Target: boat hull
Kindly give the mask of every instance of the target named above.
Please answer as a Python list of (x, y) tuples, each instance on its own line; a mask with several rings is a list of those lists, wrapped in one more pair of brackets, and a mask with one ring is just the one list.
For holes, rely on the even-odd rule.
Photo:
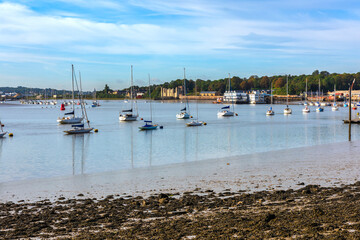
[(266, 113), (267, 116), (271, 116), (275, 114), (275, 112), (271, 110), (268, 110)]
[(284, 114), (287, 115), (292, 114), (292, 110), (289, 108), (285, 108), (284, 110)]
[(318, 107), (317, 109), (316, 107), (316, 112), (323, 112), (325, 110), (322, 108)]
[(187, 112), (183, 112), (176, 115), (177, 120), (178, 119), (189, 119), (190, 118), (190, 114), (186, 113)]
[(92, 128), (84, 128), (82, 129), (72, 129), (65, 131), (64, 132), (68, 134), (82, 134), (89, 133), (94, 129)]
[(301, 111), (304, 113), (310, 113), (310, 109), (309, 108), (305, 108)]
[(186, 124), (188, 127), (198, 126), (202, 126), (203, 124), (203, 122), (193, 121)]
[(0, 138), (4, 137), (5, 136), (7, 132), (0, 132)]
[(217, 113), (218, 117), (230, 117), (234, 116), (234, 112), (228, 111), (222, 111)]
[(157, 129), (158, 126), (156, 125), (154, 126), (144, 126), (138, 128), (141, 130), (153, 130)]
[(76, 117), (74, 118), (66, 118), (58, 119), (57, 122), (61, 124), (74, 124), (81, 123), (83, 119), (83, 118)]
[(131, 115), (120, 115), (119, 118), (120, 121), (137, 121), (137, 116)]

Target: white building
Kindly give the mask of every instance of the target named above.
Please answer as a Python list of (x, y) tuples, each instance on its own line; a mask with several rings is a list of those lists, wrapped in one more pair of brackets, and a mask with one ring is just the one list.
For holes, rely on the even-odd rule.
[(262, 104), (266, 103), (265, 98), (266, 94), (265, 93), (261, 93), (258, 91), (253, 91), (253, 92), (249, 94), (249, 98), (250, 104)]
[(244, 103), (248, 103), (249, 101), (249, 99), (248, 94), (241, 91), (237, 91), (233, 90), (234, 91), (225, 91), (223, 99), (223, 102), (234, 103), (239, 104)]

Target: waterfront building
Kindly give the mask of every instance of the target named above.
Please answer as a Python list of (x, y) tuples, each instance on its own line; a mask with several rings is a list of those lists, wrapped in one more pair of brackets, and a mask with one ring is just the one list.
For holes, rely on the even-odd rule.
[(242, 91), (232, 90), (234, 91), (225, 91), (223, 99), (223, 102), (227, 103), (231, 103), (233, 102), (236, 104), (240, 104), (247, 103), (249, 102), (249, 98), (248, 94)]
[(249, 100), (251, 104), (264, 104), (266, 103), (265, 98), (266, 94), (258, 91), (253, 91), (253, 92), (249, 94)]

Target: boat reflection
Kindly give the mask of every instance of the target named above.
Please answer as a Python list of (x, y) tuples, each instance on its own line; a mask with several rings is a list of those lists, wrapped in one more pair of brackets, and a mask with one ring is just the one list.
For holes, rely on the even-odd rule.
[(72, 174), (75, 175), (84, 174), (85, 170), (85, 162), (87, 157), (86, 153), (88, 152), (88, 146), (89, 140), (87, 139), (91, 136), (87, 135), (79, 134), (81, 135), (72, 135)]

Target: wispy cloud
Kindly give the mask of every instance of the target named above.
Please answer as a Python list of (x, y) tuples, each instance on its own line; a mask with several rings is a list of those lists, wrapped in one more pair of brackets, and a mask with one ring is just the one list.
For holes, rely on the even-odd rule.
[[(320, 0), (315, 2), (308, 0), (299, 2), (280, 0), (269, 1), (261, 0), (257, 1), (249, 0), (239, 1), (233, 0), (221, 1), (209, 0), (183, 1), (147, 0), (130, 0), (121, 2), (110, 0), (101, 1), (89, 0), (57, 0), (51, 8), (42, 1), (29, 1), (20, 0), (16, 2), (0, 2), (0, 61), (7, 62), (31, 63), (47, 64), (51, 62), (74, 62), (112, 64), (114, 60), (130, 62), (142, 62), (138, 59), (146, 59), (147, 63), (156, 62), (156, 66), (167, 65), (171, 62), (176, 65), (185, 65), (179, 59), (204, 59), (215, 68), (208, 72), (221, 71), (225, 66), (218, 66), (216, 60), (239, 61), (251, 57), (255, 63), (263, 64), (264, 59), (269, 62), (291, 57), (298, 58), (312, 56), (327, 58), (329, 56), (354, 56), (360, 53), (357, 47), (360, 40), (360, 9), (359, 4), (353, 0), (344, 3), (336, 0)], [(206, 69), (203, 64), (197, 69)], [(61, 3), (61, 8), (55, 7)]]
[[(251, 45), (258, 44), (275, 45), (274, 52), (282, 48), (287, 52), (292, 45), (298, 49), (303, 47), (304, 52), (315, 48), (327, 50), (332, 49), (339, 50), (348, 48), (360, 40), (360, 35), (356, 30), (360, 25), (360, 21), (333, 20), (325, 22), (307, 21), (299, 23), (269, 21), (236, 19), (230, 18), (200, 20), (192, 26), (164, 25), (159, 25), (142, 23), (134, 24), (106, 23), (93, 21), (75, 17), (55, 17), (35, 12), (23, 5), (7, 3), (1, 3), (0, 8), (0, 37), (0, 44), (4, 46), (10, 45), (34, 45), (71, 52), (71, 51), (109, 54), (212, 54), (220, 50), (237, 50), (251, 49)], [(199, 8), (192, 5), (191, 9), (197, 12)], [(248, 37), (257, 35), (257, 39)], [(169, 3), (165, 7), (171, 7)]]

